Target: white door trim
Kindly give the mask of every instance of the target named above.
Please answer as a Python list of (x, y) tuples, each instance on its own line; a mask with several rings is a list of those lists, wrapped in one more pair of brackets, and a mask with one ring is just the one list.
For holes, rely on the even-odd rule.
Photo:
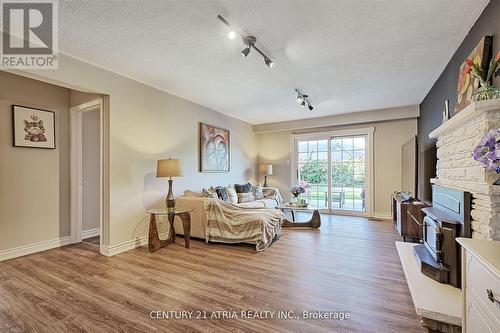
[[(298, 139), (305, 140), (309, 139), (314, 140), (329, 140), (333, 137), (343, 136), (366, 135), (367, 139), (366, 144), (366, 172), (367, 176), (366, 183), (366, 191), (369, 197), (366, 203), (366, 212), (342, 211), (330, 209), (328, 210), (332, 212), (341, 215), (352, 215), (373, 217), (374, 197), (374, 169), (373, 165), (374, 161), (373, 154), (374, 145), (373, 140), (375, 128), (373, 127), (366, 127), (364, 128), (346, 129), (320, 132), (299, 134), (290, 134), (291, 170), (291, 184), (296, 183), (298, 178), (297, 167), (298, 154), (296, 152)], [(328, 207), (331, 208), (331, 202)], [(328, 170), (330, 175), (330, 168)]]
[(100, 185), (99, 224), (100, 244), (102, 247), (103, 239), (103, 201), (104, 197), (103, 192), (103, 117), (103, 101), (102, 98), (70, 108), (71, 139), (70, 150), (70, 182), (71, 192), (70, 209), (70, 237), (71, 243), (77, 243), (82, 241), (82, 115), (87, 112), (99, 110), (100, 114), (100, 181)]

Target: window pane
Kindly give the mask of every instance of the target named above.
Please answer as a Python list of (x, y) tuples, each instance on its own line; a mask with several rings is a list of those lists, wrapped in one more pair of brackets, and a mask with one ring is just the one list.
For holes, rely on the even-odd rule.
[(364, 162), (365, 160), (365, 151), (363, 150), (354, 150), (353, 153), (353, 157), (355, 162)]
[(328, 158), (328, 152), (318, 152), (318, 160), (322, 162), (327, 162)]
[(318, 143), (318, 151), (328, 151), (328, 141), (326, 140), (319, 140)]
[(353, 163), (354, 168), (353, 166), (354, 172), (356, 174), (364, 174), (365, 172), (365, 164), (363, 163)]
[(354, 149), (365, 149), (365, 137), (356, 137), (358, 138), (354, 138), (354, 142), (353, 143)]
[(332, 147), (332, 151), (341, 151), (342, 147), (342, 143), (341, 139), (332, 139), (331, 142)]
[(333, 151), (332, 154), (332, 161), (335, 162), (340, 162), (342, 157), (342, 152), (340, 151)]
[(309, 160), (308, 159), (309, 154), (307, 153), (299, 153), (299, 163), (303, 163)]
[(351, 151), (343, 151), (342, 154), (342, 158), (344, 162), (348, 161), (352, 161), (353, 157), (353, 152)]
[(311, 152), (316, 152), (318, 150), (317, 147), (317, 141), (308, 141), (308, 151)]
[(306, 152), (307, 150), (307, 141), (299, 141), (298, 146), (298, 151), (301, 152)]
[(345, 150), (352, 150), (353, 148), (353, 138), (343, 138), (342, 141), (342, 148)]

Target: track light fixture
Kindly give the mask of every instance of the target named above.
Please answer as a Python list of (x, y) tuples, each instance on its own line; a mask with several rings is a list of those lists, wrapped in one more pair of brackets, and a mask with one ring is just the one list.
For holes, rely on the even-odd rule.
[[(264, 59), (264, 63), (270, 68), (272, 68), (274, 64), (274, 60), (273, 60), (263, 53), (260, 49), (255, 46), (257, 39), (255, 36), (248, 35), (244, 35), (240, 33), (235, 32), (234, 30), (229, 31), (228, 36), (231, 39), (235, 39), (236, 35), (238, 34), (242, 37), (243, 43), (248, 46), (240, 52), (245, 59), (248, 56), (252, 48), (260, 54)], [(228, 27), (232, 28), (230, 23), (221, 15), (219, 13), (218, 19), (222, 22)]]
[(308, 99), (309, 96), (301, 93), (298, 89), (294, 89), (297, 93), (297, 102), (301, 107), (305, 107), (307, 105), (309, 110), (311, 111), (314, 109), (309, 100)]
[(247, 57), (250, 52), (251, 48), (249, 47), (247, 47), (241, 51), (242, 56), (245, 58)]

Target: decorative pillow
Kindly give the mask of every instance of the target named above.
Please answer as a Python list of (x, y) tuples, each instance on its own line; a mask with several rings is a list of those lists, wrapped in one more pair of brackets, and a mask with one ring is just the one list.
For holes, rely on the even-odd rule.
[(211, 187), (208, 189), (203, 189), (202, 192), (202, 197), (204, 197), (218, 199), (218, 196), (216, 191), (215, 188)]
[(234, 188), (230, 187), (226, 187), (226, 192), (228, 196), (228, 202), (233, 204), (237, 204), (238, 202), (238, 197), (236, 192)]
[(224, 201), (228, 201), (228, 195), (226, 190), (227, 189), (221, 186), (217, 186), (215, 189), (219, 199), (223, 200)]
[(248, 202), (255, 201), (255, 198), (252, 192), (248, 192), (250, 193), (237, 193), (238, 199), (238, 203), (243, 203)]
[(264, 199), (264, 195), (262, 187), (259, 185), (255, 185), (257, 186), (253, 186), (253, 193), (256, 201), (257, 200)]
[(252, 185), (249, 183), (245, 184), (242, 185), (240, 184), (236, 184), (235, 183), (234, 188), (236, 192), (237, 193), (247, 193), (252, 192)]

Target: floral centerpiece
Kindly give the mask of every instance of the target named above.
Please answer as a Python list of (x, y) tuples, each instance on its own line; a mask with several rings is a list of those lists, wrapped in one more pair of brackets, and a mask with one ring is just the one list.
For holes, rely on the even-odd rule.
[(296, 185), (292, 185), (290, 188), (290, 192), (292, 195), (294, 199), (293, 204), (298, 204), (298, 197), (302, 194), (306, 193), (307, 190), (309, 186), (307, 183), (305, 184), (301, 182), (298, 182), (300, 183)]
[[(481, 140), (477, 147), (473, 151), (472, 155), (473, 159), (481, 163), (487, 170), (491, 170), (500, 175), (500, 129), (496, 129), (491, 129)], [(500, 185), (500, 177), (492, 184), (496, 185)]]
[(476, 90), (472, 95), (472, 99), (475, 101), (492, 99), (496, 98), (500, 98), (500, 88), (493, 86), (491, 83), (493, 76), (500, 76), (500, 70), (496, 71), (497, 67), (500, 62), (500, 50), (495, 57), (491, 59), (488, 69), (488, 73), (484, 73), (480, 65), (469, 58), (466, 59), (466, 66), (460, 76), (461, 78), (464, 77), (470, 73), (473, 76), (479, 81), (481, 87)]

